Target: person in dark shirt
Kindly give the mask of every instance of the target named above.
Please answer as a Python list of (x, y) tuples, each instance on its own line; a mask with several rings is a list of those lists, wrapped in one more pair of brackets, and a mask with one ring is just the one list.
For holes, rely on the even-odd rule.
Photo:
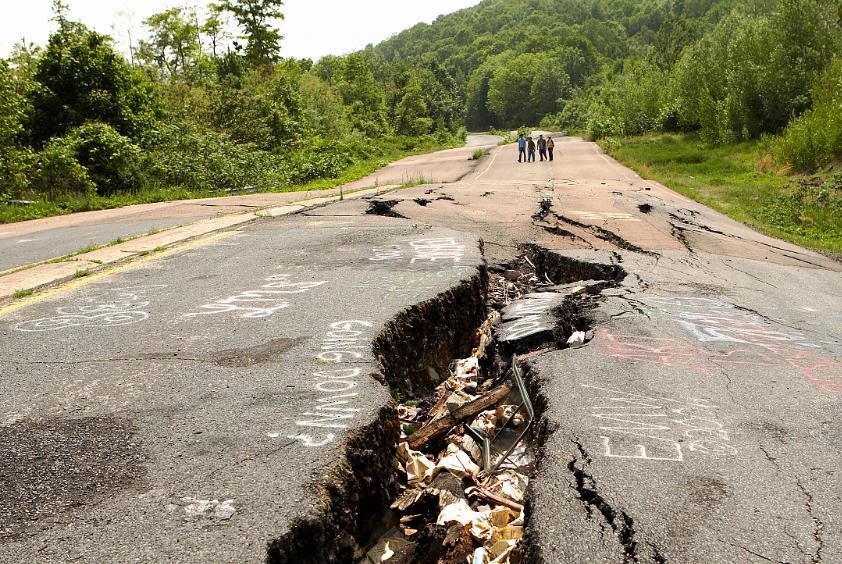
[(535, 162), (535, 156), (536, 146), (535, 142), (531, 136), (527, 139), (528, 151), (528, 162)]
[(542, 134), (540, 134), (537, 143), (538, 150), (540, 157), (540, 161), (543, 162), (547, 157), (547, 142), (544, 138)]

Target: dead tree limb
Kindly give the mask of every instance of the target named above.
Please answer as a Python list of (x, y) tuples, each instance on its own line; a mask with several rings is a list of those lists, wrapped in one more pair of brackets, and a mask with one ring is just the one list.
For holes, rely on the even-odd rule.
[(408, 440), (410, 448), (417, 450), (430, 442), (439, 438), (451, 429), (462, 422), (477, 416), (481, 412), (497, 404), (507, 397), (511, 391), (509, 384), (505, 383), (493, 389), (483, 396), (473, 401), (464, 404), (448, 414), (428, 423), (410, 436)]

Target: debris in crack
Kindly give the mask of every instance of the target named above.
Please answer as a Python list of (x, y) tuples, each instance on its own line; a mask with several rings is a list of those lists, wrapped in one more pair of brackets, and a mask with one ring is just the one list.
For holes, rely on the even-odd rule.
[(398, 218), (407, 219), (406, 217), (393, 210), (393, 207), (399, 203), (399, 200), (371, 200), (369, 203), (369, 207), (365, 214), (377, 215)]
[(393, 526), (362, 557), (362, 562), (458, 562), (507, 563), (513, 560), (525, 528), (523, 502), (530, 475), (534, 470), (534, 457), (530, 445), (520, 442), (532, 425), (533, 412), (522, 392), (525, 388), (515, 363), (512, 369), (513, 387), (507, 372), (501, 376), (480, 368), (480, 360), (487, 360), (495, 325), (500, 322), (500, 315), (493, 310), (474, 335), (476, 344), (470, 357), (457, 360), (451, 365), (450, 376), (435, 389), (431, 398), (407, 402), (399, 406), (402, 430), (397, 452), (402, 471), (402, 491), (391, 506)]

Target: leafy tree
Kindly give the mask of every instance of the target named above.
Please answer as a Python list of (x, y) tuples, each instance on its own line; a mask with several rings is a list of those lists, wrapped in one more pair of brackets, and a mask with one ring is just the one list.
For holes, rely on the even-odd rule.
[(343, 101), (340, 93), (320, 78), (309, 73), (302, 75), (299, 86), (305, 117), (311, 130), (324, 137), (334, 139), (345, 138), (350, 132), (351, 128)]
[(17, 78), (7, 62), (0, 60), (0, 200), (5, 196), (17, 195), (25, 190), (28, 182), (27, 174), (32, 158), (31, 152), (21, 146), (20, 141), (24, 134), (24, 120), (27, 110), (27, 101), (20, 89)]
[(71, 154), (82, 167), (100, 195), (108, 195), (121, 191), (135, 191), (141, 188), (142, 180), (142, 154), (140, 148), (106, 124), (97, 122), (91, 122), (70, 131), (63, 137), (53, 139), (49, 145)]
[(231, 79), (222, 83), (217, 90), (213, 103), (213, 121), (215, 126), (228, 133), (232, 139), (239, 142), (250, 143), (263, 150), (286, 150), (300, 146), (305, 138), (311, 133), (306, 129), (307, 121), (304, 114), (304, 106), (298, 84), (299, 71), (291, 66), (267, 75), (262, 69), (251, 69), (240, 79)]
[(349, 115), (354, 128), (373, 138), (386, 132), (387, 128), (386, 110), (384, 89), (375, 78), (373, 64), (363, 54), (355, 53), (346, 57), (343, 62), (338, 88), (349, 111)]
[(429, 133), (433, 124), (433, 120), (427, 116), (428, 110), (423, 93), (423, 87), (420, 80), (417, 76), (412, 76), (404, 90), (403, 96), (396, 108), (396, 128), (398, 133), (405, 135), (421, 135)]
[(559, 111), (563, 105), (563, 101), (570, 91), (570, 81), (562, 65), (545, 54), (525, 53), (512, 59), (496, 70), (489, 81), (488, 106), (494, 113), (502, 125), (515, 127), (525, 124), (537, 124), (544, 116)]
[(207, 38), (210, 43), (212, 57), (216, 59), (219, 55), (219, 50), (222, 43), (230, 38), (226, 30), (227, 22), (223, 10), (218, 4), (212, 3), (208, 5), (209, 13), (205, 21), (201, 26), (200, 30)]
[(52, 35), (43, 56), (39, 59), (34, 77), (36, 84), (30, 95), (32, 111), (27, 123), (28, 134), (36, 145), (41, 145), (51, 137), (62, 134), (72, 127), (81, 125), (89, 121), (101, 121), (110, 125), (122, 134), (131, 136), (137, 133), (143, 124), (156, 109), (152, 93), (139, 74), (131, 69), (124, 59), (113, 50), (108, 37), (89, 30), (80, 24), (69, 23)]
[(244, 33), (243, 38), (247, 40), (247, 45), (245, 51), (245, 57), (251, 64), (261, 66), (268, 65), (279, 60), (280, 52), (280, 43), (283, 37), (280, 33), (272, 24), (273, 20), (280, 20), (284, 17), (280, 9), (283, 4), (283, 0), (224, 0), (218, 4), (220, 10), (231, 13)]
[(150, 40), (140, 42), (138, 49), (138, 56), (140, 60), (157, 66), (161, 72), (163, 76), (171, 78), (183, 78), (197, 64), (196, 60), (201, 52), (201, 46), (195, 12), (186, 14), (183, 8), (173, 8), (151, 16), (143, 22), (151, 32)]

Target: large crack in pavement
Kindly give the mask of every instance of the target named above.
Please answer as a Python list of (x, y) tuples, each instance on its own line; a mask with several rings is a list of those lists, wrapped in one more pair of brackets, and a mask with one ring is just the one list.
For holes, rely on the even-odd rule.
[[(588, 242), (583, 238), (558, 226), (558, 221), (591, 233), (597, 238), (609, 243), (619, 249), (659, 258), (659, 253), (645, 249), (631, 242), (612, 231), (601, 226), (578, 221), (565, 216), (553, 210), (553, 203), (550, 197), (546, 196), (541, 200), (539, 209), (533, 216), (533, 223), (548, 232), (581, 240)], [(553, 218), (556, 223), (552, 224), (545, 223), (548, 218)], [(593, 248), (592, 244), (588, 244)]]
[[(578, 451), (580, 456), (572, 458), (568, 464), (568, 469), (573, 476), (575, 481), (574, 487), (580, 499), (585, 506), (589, 516), (594, 517), (594, 510), (600, 515), (622, 547), (626, 562), (634, 563), (638, 562), (637, 548), (638, 544), (634, 527), (634, 521), (625, 511), (614, 508), (598, 491), (597, 483), (594, 477), (586, 471), (592, 461), (584, 446), (574, 435), (571, 439)], [(601, 528), (605, 531), (604, 526), (600, 523)]]

